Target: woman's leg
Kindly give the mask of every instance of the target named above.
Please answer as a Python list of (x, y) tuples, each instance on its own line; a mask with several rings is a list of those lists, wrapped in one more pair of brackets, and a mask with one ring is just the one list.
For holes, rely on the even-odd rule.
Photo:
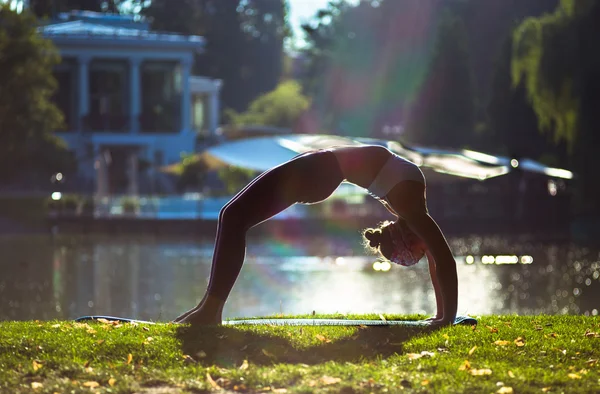
[(263, 222), (297, 202), (313, 203), (325, 199), (337, 188), (343, 179), (339, 168), (327, 168), (338, 163), (331, 161), (329, 156), (321, 153), (292, 160), (261, 175), (239, 193), (221, 210), (218, 222), (216, 242), (213, 257), (211, 275), (207, 291), (203, 299), (195, 309), (179, 317), (174, 321), (183, 322), (217, 324), (221, 322), (222, 309), (237, 278), (242, 267), (245, 256), (246, 240), (246, 232), (254, 226)]
[(395, 186), (386, 197), (396, 212), (407, 222), (409, 226), (425, 243), (435, 263), (435, 273), (441, 294), (441, 322), (450, 323), (454, 321), (457, 312), (458, 284), (456, 263), (449, 246), (440, 228), (427, 211), (425, 195), (425, 187), (422, 183), (413, 181), (404, 181)]

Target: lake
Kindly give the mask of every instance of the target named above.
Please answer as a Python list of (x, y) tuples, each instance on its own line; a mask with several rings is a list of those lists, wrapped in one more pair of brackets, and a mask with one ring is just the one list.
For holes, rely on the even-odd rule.
[[(0, 320), (71, 319), (86, 315), (111, 315), (158, 321), (168, 321), (195, 305), (204, 293), (209, 278), (213, 239), (154, 236), (61, 236), (0, 236)], [(224, 317), (261, 316), (278, 314), (329, 313), (435, 313), (435, 300), (425, 259), (415, 266), (407, 268), (382, 264), (364, 253), (359, 237), (286, 237), (281, 235), (270, 238), (251, 237), (248, 242), (247, 259), (224, 311)], [(576, 314), (597, 315), (600, 308), (600, 250), (565, 242), (547, 242), (498, 236), (449, 238), (458, 265), (459, 285), (459, 314)]]

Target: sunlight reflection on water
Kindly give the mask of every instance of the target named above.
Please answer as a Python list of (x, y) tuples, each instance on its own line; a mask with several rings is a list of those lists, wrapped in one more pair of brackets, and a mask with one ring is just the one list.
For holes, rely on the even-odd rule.
[[(167, 321), (193, 306), (203, 294), (210, 271), (212, 242), (161, 237), (69, 237), (57, 239), (37, 237), (0, 238), (0, 267), (3, 273), (0, 283), (0, 320), (53, 319), (68, 319), (91, 314), (124, 316), (145, 319)], [(435, 298), (425, 259), (413, 268), (393, 266), (388, 271), (374, 270), (375, 259), (353, 244), (356, 240), (334, 239), (324, 240), (314, 238), (286, 240), (251, 240), (248, 247), (247, 260), (224, 311), (224, 317), (311, 313), (416, 313), (435, 314)], [(458, 263), (459, 285), (459, 314), (598, 314), (600, 286), (600, 255), (598, 251), (567, 243), (540, 243), (533, 241), (517, 241), (499, 237), (450, 239)]]

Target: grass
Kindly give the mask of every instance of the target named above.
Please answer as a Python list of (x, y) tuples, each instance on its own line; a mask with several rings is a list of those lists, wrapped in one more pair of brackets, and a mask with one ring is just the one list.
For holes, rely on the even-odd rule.
[[(14, 393), (105, 393), (252, 392), (299, 393), (322, 392), (345, 393), (412, 392), (532, 393), (549, 392), (587, 393), (600, 392), (600, 333), (600, 317), (572, 316), (480, 316), (478, 326), (455, 326), (436, 330), (404, 327), (224, 326), (197, 329), (173, 324), (144, 325), (56, 321), (0, 322), (0, 391)], [(421, 316), (402, 316), (386, 315), (387, 319), (423, 318)], [(346, 317), (378, 319), (378, 314)], [(322, 315), (317, 317), (329, 318), (342, 316)]]

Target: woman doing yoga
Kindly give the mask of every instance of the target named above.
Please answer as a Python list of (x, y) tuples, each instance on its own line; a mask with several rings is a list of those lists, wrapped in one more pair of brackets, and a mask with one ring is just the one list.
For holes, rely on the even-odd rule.
[(344, 180), (368, 190), (370, 194), (379, 200), (396, 217), (396, 221), (383, 223), (379, 228), (364, 231), (363, 236), (371, 248), (392, 262), (405, 266), (415, 264), (426, 254), (436, 298), (437, 314), (428, 320), (432, 324), (451, 324), (456, 317), (458, 292), (456, 264), (448, 244), (437, 224), (428, 213), (425, 194), (425, 179), (419, 167), (381, 146), (371, 145), (333, 147), (304, 153), (259, 175), (228, 202), (220, 211), (210, 279), (206, 293), (197, 306), (175, 319), (175, 322), (197, 325), (208, 324), (220, 324), (222, 320), (222, 310), (244, 262), (246, 245), (246, 234), (249, 229), (270, 218), (294, 204), (313, 204), (327, 199)]

